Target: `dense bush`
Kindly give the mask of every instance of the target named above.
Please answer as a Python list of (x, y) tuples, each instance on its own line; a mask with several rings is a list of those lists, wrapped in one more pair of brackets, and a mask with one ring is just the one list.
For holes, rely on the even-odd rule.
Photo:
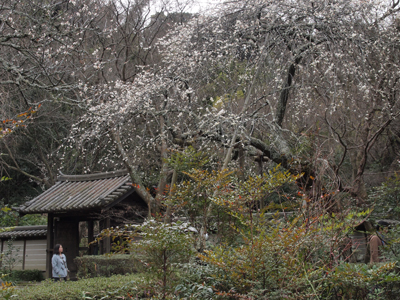
[(87, 256), (79, 257), (75, 258), (75, 262), (78, 268), (77, 277), (82, 278), (104, 276), (108, 277), (112, 275), (123, 275), (137, 272), (129, 255), (119, 254), (121, 255), (109, 255)]
[(130, 299), (130, 297), (142, 297), (143, 288), (140, 288), (141, 284), (137, 275), (129, 275), (125, 276), (119, 275), (108, 277), (103, 277), (83, 279), (78, 281), (72, 281), (56, 283), (49, 280), (44, 281), (38, 285), (34, 286), (29, 286), (22, 288), (16, 289), (13, 291), (14, 295), (12, 299), (37, 300), (55, 300), (66, 299), (70, 300), (93, 299)]
[[(374, 265), (349, 263), (355, 245), (350, 236), (356, 226), (370, 216), (370, 211), (344, 210), (333, 213), (325, 209), (327, 201), (331, 201), (335, 194), (325, 195), (318, 201), (313, 201), (301, 192), (301, 205), (295, 213), (283, 218), (277, 215), (272, 219), (261, 210), (254, 209), (253, 205), (275, 181), (274, 178), (251, 178), (244, 183), (236, 182), (233, 189), (228, 185), (214, 194), (211, 189), (206, 193), (202, 193), (202, 198), (211, 195), (208, 203), (235, 220), (224, 226), (230, 225), (235, 242), (226, 241), (210, 247), (198, 255), (196, 261), (180, 255), (187, 252), (182, 246), (181, 237), (169, 235), (177, 233), (188, 238), (187, 245), (191, 241), (177, 225), (151, 221), (145, 226), (138, 226), (136, 231), (122, 232), (128, 246), (139, 234), (143, 239), (134, 245), (141, 251), (137, 257), (149, 271), (153, 272), (153, 282), (142, 287), (145, 291), (152, 289), (152, 299), (205, 299), (237, 299), (248, 300), (269, 299), (400, 299), (399, 290), (400, 275), (397, 266), (396, 246), (399, 241), (397, 231), (393, 228), (388, 245), (383, 248), (387, 261)], [(183, 185), (173, 194), (183, 203), (190, 203), (187, 199), (195, 189), (190, 187), (185, 189)], [(199, 185), (198, 190), (204, 191), (201, 186), (205, 177), (207, 186), (212, 182), (221, 182), (207, 176), (215, 176), (204, 173), (204, 177), (194, 179)], [(173, 264), (163, 253), (168, 253), (170, 248), (177, 252)], [(156, 287), (164, 280), (163, 289)], [(105, 237), (110, 237), (112, 232), (105, 232)], [(162, 231), (170, 227), (175, 230)], [(175, 246), (181, 242), (180, 248)]]
[(12, 296), (14, 288), (14, 287), (11, 282), (8, 282), (5, 277), (7, 276), (7, 275), (0, 273), (0, 299), (8, 299)]
[(13, 270), (6, 278), (5, 276), (5, 280), (13, 282), (24, 281), (42, 281), (44, 280), (44, 276), (42, 271), (35, 269), (33, 270)]
[(371, 207), (374, 207), (374, 212), (373, 216), (376, 219), (386, 219), (399, 220), (400, 216), (400, 172), (395, 172), (392, 176), (387, 178), (380, 186), (374, 188), (370, 191), (368, 200)]
[(221, 283), (213, 276), (217, 270), (213, 265), (199, 263), (199, 259), (182, 266), (182, 271), (177, 282), (174, 293), (178, 299), (217, 299), (217, 294), (215, 290), (215, 286), (217, 286)]
[(400, 288), (399, 284), (400, 278), (396, 263), (392, 262), (384, 262), (373, 265), (360, 263), (362, 264), (347, 263), (342, 262), (328, 274), (327, 273), (324, 279), (324, 288), (321, 293), (322, 298), (327, 299), (396, 299), (400, 299)]
[(167, 224), (153, 220), (149, 220), (133, 229), (128, 226), (123, 229), (118, 228), (114, 229), (113, 228), (103, 231), (100, 238), (104, 237), (113, 236), (113, 239), (118, 238), (125, 241), (118, 245), (114, 246), (114, 250), (124, 253), (128, 250), (139, 271), (143, 272), (144, 277), (148, 280), (152, 282), (152, 287), (164, 297), (175, 288), (177, 275), (181, 270), (181, 266), (189, 261), (194, 253), (194, 240), (189, 228), (189, 224), (180, 222)]
[[(400, 277), (397, 270), (395, 262), (386, 262), (375, 265), (363, 264), (359, 265), (347, 263), (344, 250), (352, 245), (346, 237), (346, 231), (352, 227), (352, 221), (355, 216), (350, 214), (340, 219), (323, 216), (314, 217), (313, 220), (298, 218), (288, 223), (283, 220), (270, 221), (263, 226), (255, 226), (251, 232), (242, 231), (237, 233), (243, 236), (244, 243), (237, 246), (226, 244), (218, 245), (199, 257), (215, 269), (205, 282), (213, 287), (214, 291), (228, 298), (233, 297), (240, 299), (345, 299), (366, 299), (371, 296), (381, 296), (385, 299), (398, 299), (393, 297), (397, 292), (396, 284), (400, 283)], [(385, 298), (388, 294), (392, 297)]]

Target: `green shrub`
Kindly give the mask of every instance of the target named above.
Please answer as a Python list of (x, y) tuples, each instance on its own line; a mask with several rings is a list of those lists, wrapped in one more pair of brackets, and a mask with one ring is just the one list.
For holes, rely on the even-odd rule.
[(9, 281), (15, 282), (22, 281), (43, 281), (44, 279), (43, 272), (39, 270), (35, 269), (33, 270), (14, 270), (5, 278)]
[(142, 270), (150, 274), (151, 278), (156, 278), (161, 284), (164, 296), (168, 290), (173, 290), (176, 283), (175, 276), (179, 270), (180, 264), (188, 262), (191, 257), (194, 253), (193, 245), (194, 241), (192, 236), (188, 230), (189, 223), (175, 223), (165, 224), (154, 220), (150, 220), (140, 225), (140, 234), (142, 239), (136, 242), (131, 244), (131, 249), (132, 255), (142, 266)]
[(131, 296), (135, 299), (143, 296), (141, 285), (138, 275), (117, 275), (109, 277), (103, 277), (83, 279), (78, 281), (71, 281), (55, 283), (50, 280), (46, 280), (35, 286), (29, 286), (13, 290), (14, 295), (12, 299), (37, 300), (55, 300), (66, 299), (70, 300), (93, 299), (130, 299)]
[(104, 255), (88, 256), (78, 257), (74, 260), (78, 268), (77, 277), (82, 278), (104, 276), (108, 277), (112, 275), (123, 275), (137, 272), (129, 255), (119, 254), (121, 255)]
[(182, 266), (181, 271), (177, 280), (177, 284), (174, 291), (174, 294), (177, 295), (178, 299), (218, 299), (217, 293), (214, 291), (214, 287), (220, 285), (220, 283), (213, 275), (219, 270), (211, 265), (207, 264), (203, 264), (199, 263), (198, 259), (195, 260)]
[(151, 283), (146, 288), (154, 289), (155, 292), (161, 294), (164, 300), (168, 292), (175, 290), (177, 272), (179, 272), (181, 265), (189, 261), (194, 253), (193, 245), (194, 241), (193, 237), (189, 230), (189, 224), (180, 222), (167, 224), (153, 220), (149, 220), (138, 226), (134, 226), (133, 231), (130, 226), (126, 226), (125, 229), (115, 228), (103, 230), (99, 238), (111, 237), (115, 240), (123, 240), (123, 242), (115, 245), (114, 250), (122, 253), (129, 252), (135, 265)]
[(0, 272), (0, 299), (10, 299), (13, 293), (14, 287), (12, 283), (7, 281), (6, 276), (7, 278), (7, 275)]
[(357, 219), (363, 217), (365, 213), (350, 213), (346, 215), (332, 217), (322, 214), (305, 220), (300, 216), (290, 222), (278, 219), (271, 221), (266, 220), (264, 226), (254, 226), (252, 231), (238, 231), (244, 242), (238, 246), (226, 244), (218, 245), (199, 256), (203, 261), (214, 268), (213, 273), (209, 276), (198, 277), (194, 283), (183, 282), (179, 287), (178, 293), (184, 296), (193, 295), (193, 288), (197, 293), (199, 285), (204, 282), (220, 295), (227, 297), (248, 297), (244, 299), (365, 299), (371, 295), (385, 299), (397, 299), (397, 287), (400, 279), (395, 262), (388, 262), (381, 265), (357, 265), (344, 262), (345, 257), (342, 249), (352, 247), (345, 234), (358, 223)]

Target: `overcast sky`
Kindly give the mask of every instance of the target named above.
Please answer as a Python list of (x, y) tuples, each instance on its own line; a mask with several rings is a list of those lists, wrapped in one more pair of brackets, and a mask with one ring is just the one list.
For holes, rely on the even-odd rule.
[[(218, 3), (222, 2), (224, 0), (191, 0), (192, 4), (188, 6), (181, 6), (181, 7), (184, 11), (193, 12), (191, 13), (205, 12), (213, 6)], [(161, 0), (152, 0), (151, 8), (154, 13), (163, 9), (160, 8), (165, 6), (165, 1)], [(179, 0), (167, 0), (168, 3), (169, 1), (169, 10), (179, 2)]]
[(194, 6), (193, 4), (192, 11), (195, 12), (200, 12), (206, 10), (211, 7), (220, 2), (222, 1), (220, 0), (197, 0), (199, 1), (194, 1)]

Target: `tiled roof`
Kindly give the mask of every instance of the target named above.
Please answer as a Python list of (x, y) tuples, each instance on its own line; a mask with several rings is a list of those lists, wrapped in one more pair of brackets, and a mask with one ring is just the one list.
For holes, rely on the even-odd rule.
[(130, 177), (125, 170), (87, 175), (63, 175), (58, 177), (56, 184), (37, 197), (27, 202), (19, 207), (13, 209), (22, 213), (28, 214), (33, 213), (62, 212), (94, 208), (98, 208), (106, 206), (128, 193), (133, 187), (130, 181)]
[(39, 225), (35, 226), (21, 226), (13, 227), (8, 230), (0, 232), (0, 239), (10, 238), (15, 237), (15, 238), (20, 237), (45, 237), (47, 234), (47, 226), (45, 225)]

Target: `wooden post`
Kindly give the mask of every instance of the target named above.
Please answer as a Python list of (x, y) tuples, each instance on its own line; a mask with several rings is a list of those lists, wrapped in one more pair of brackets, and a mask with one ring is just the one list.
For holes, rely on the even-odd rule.
[(51, 279), (52, 275), (52, 268), (51, 261), (53, 253), (54, 241), (54, 234), (53, 219), (53, 215), (52, 213), (48, 213), (47, 232), (47, 240), (46, 259), (46, 277)]
[(90, 243), (94, 241), (94, 222), (93, 220), (89, 220), (88, 222), (87, 220), (88, 232), (88, 255), (93, 255), (93, 245), (90, 245)]
[(23, 251), (23, 255), (22, 266), (22, 270), (25, 270), (26, 252), (26, 238), (24, 238)]

